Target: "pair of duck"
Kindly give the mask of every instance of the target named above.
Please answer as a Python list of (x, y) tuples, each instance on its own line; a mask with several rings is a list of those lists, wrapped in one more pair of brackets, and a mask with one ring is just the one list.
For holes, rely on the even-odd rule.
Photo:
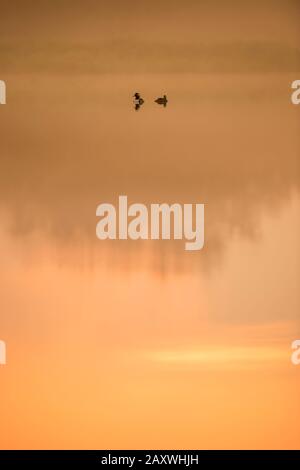
[[(143, 99), (140, 95), (139, 93), (135, 93), (134, 96), (135, 109), (137, 110), (141, 107), (140, 106), (144, 104), (144, 100)], [(166, 107), (167, 103), (168, 103), (167, 96), (165, 95), (162, 96), (164, 97), (160, 97), (155, 100), (156, 103), (165, 107)]]

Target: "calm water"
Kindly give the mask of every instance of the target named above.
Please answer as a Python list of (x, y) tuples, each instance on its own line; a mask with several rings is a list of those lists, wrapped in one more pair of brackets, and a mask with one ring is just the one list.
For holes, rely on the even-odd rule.
[[(295, 76), (143, 76), (84, 76), (75, 78), (24, 76), (6, 77), (10, 84), (9, 106), (1, 107), (0, 208), (1, 215), (0, 336), (7, 343), (8, 363), (0, 375), (1, 447), (168, 448), (299, 447), (299, 369), (291, 364), (291, 342), (300, 336), (299, 308), (300, 252), (299, 108), (290, 104), (290, 84)], [(182, 241), (128, 241), (100, 242), (95, 235), (95, 209), (100, 202), (116, 203), (119, 194), (127, 194), (130, 202), (205, 203), (205, 248), (199, 252), (186, 252)], [(139, 112), (134, 112), (131, 97), (136, 90), (142, 93), (146, 102)], [(166, 91), (170, 104), (164, 109), (152, 101)]]

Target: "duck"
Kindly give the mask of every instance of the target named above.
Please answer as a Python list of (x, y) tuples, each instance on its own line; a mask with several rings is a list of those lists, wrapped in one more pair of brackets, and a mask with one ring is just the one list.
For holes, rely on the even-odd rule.
[(134, 98), (134, 107), (137, 112), (144, 103), (144, 100), (143, 99), (140, 95), (140, 94), (136, 92), (133, 96)]
[(160, 97), (155, 100), (156, 103), (160, 105), (163, 105), (165, 108), (168, 102), (167, 97), (164, 93), (163, 97)]
[(135, 93), (133, 96), (135, 100), (135, 104), (137, 104), (142, 105), (144, 102), (143, 98), (141, 97), (139, 93)]

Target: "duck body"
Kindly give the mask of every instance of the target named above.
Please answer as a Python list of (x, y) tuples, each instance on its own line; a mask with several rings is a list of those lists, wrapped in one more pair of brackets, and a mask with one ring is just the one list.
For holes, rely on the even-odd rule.
[(155, 100), (156, 103), (160, 105), (163, 105), (165, 108), (168, 102), (167, 97), (166, 95), (163, 95), (163, 97), (160, 97)]
[(134, 97), (134, 101), (135, 109), (137, 110), (144, 104), (144, 100), (143, 99), (140, 95), (139, 93), (136, 93), (132, 96)]

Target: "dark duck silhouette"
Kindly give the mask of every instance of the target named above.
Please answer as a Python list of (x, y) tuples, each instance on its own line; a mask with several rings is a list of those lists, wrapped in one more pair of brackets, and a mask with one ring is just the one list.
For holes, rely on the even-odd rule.
[(156, 103), (160, 105), (164, 105), (162, 106), (166, 107), (168, 102), (167, 97), (166, 95), (163, 95), (163, 97), (160, 97), (155, 100)]
[(144, 100), (143, 99), (138, 92), (133, 95), (134, 99), (134, 104), (135, 110), (139, 110), (142, 105), (144, 104)]

